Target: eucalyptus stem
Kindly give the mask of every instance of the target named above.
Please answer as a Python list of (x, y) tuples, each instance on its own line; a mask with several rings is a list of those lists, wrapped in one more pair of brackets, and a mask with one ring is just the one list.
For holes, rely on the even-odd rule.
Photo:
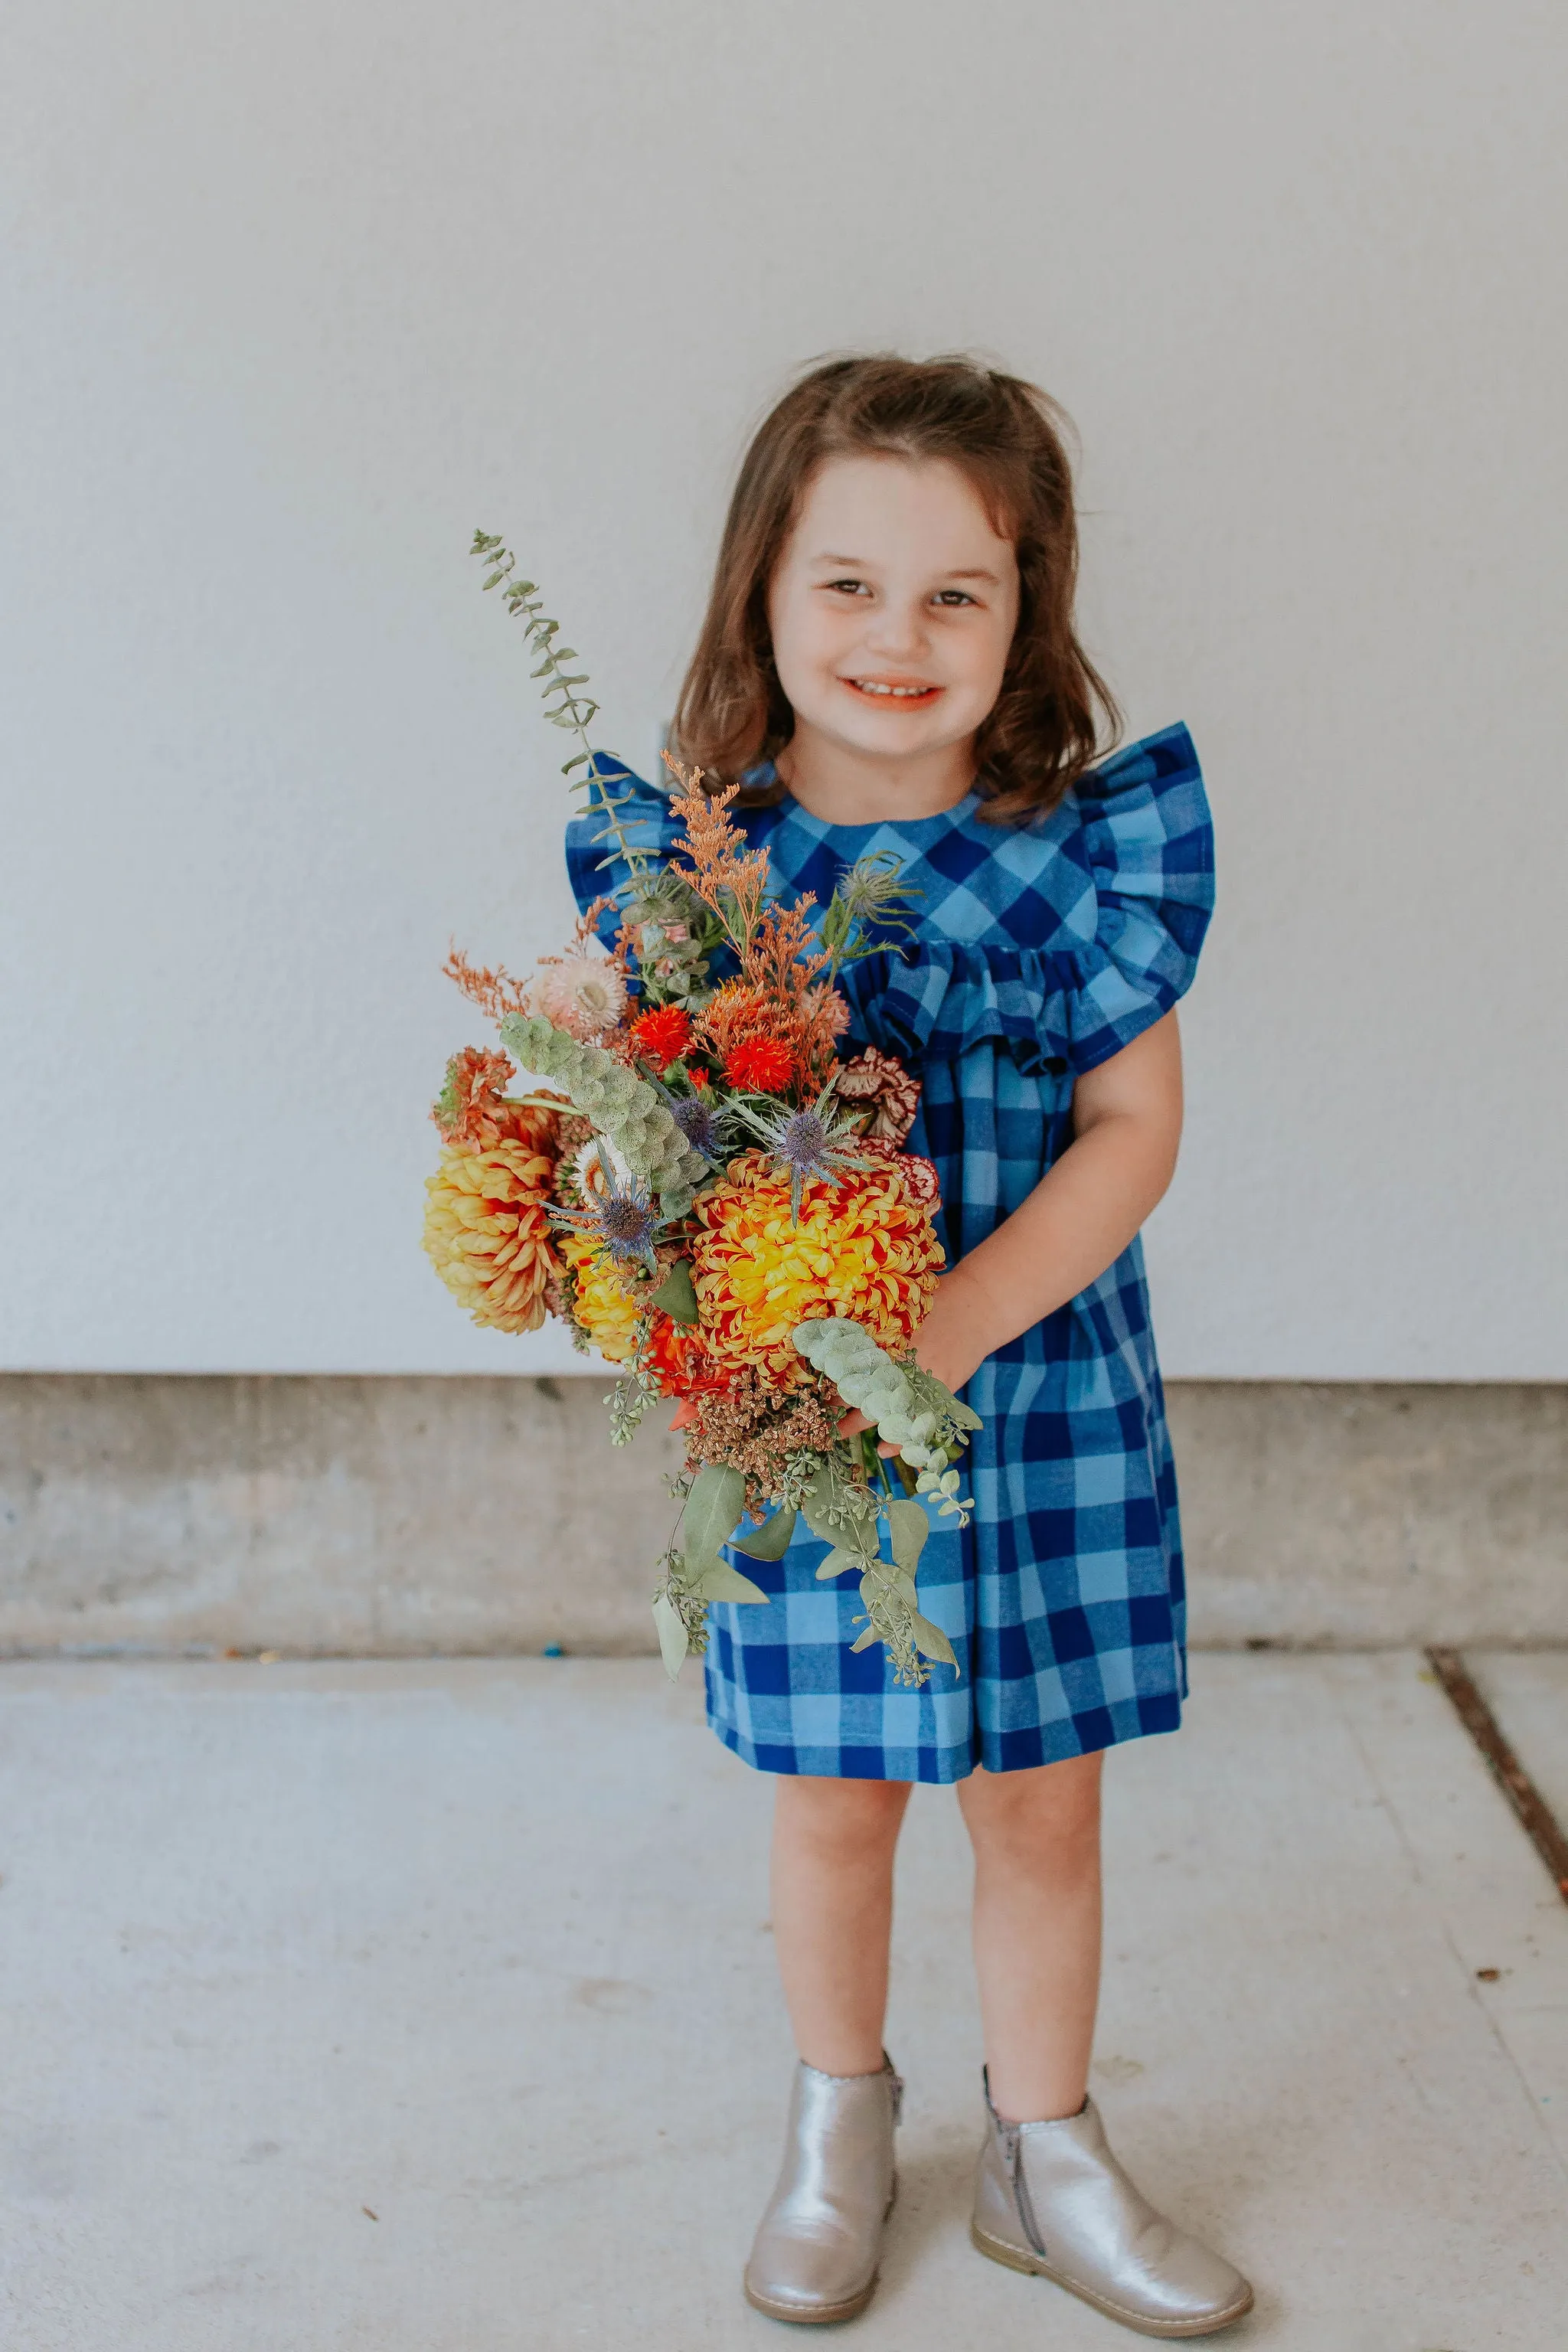
[(574, 737), (579, 747), (561, 768), (574, 791), (585, 790), (589, 808), (605, 818), (605, 830), (595, 840), (612, 840), (636, 882), (645, 883), (656, 870), (652, 857), (628, 841), (618, 810), (631, 795), (613, 799), (605, 785), (626, 780), (630, 772), (622, 766), (610, 779), (602, 776), (586, 730), (600, 708), (591, 698), (576, 690), (588, 685), (587, 673), (570, 673), (564, 665), (578, 658), (575, 649), (556, 645), (560, 624), (544, 614), (542, 595), (532, 581), (513, 577), (517, 560), (500, 536), (476, 530), (470, 552), (490, 567), (482, 586), (487, 593), (504, 583), (502, 600), (512, 618), (521, 620), (531, 649), (540, 658), (531, 677), (544, 681), (542, 689), (548, 720)]

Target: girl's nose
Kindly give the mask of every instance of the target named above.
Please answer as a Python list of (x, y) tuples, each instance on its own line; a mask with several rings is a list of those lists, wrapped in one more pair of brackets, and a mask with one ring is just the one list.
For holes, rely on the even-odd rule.
[(874, 613), (867, 636), (868, 648), (890, 660), (915, 657), (925, 646), (925, 609), (922, 604), (909, 604), (888, 602)]

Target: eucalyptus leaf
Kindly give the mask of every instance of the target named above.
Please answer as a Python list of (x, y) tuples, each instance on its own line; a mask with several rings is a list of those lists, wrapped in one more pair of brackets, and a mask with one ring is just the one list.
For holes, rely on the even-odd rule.
[(745, 1505), (745, 1480), (742, 1472), (731, 1466), (709, 1464), (699, 1472), (686, 1506), (682, 1533), (686, 1556), (695, 1572), (718, 1557), (721, 1546), (730, 1538), (741, 1517)]
[(837, 1482), (829, 1466), (826, 1464), (813, 1476), (805, 1492), (802, 1507), (810, 1531), (818, 1539), (831, 1544), (836, 1543), (841, 1531), (826, 1516), (829, 1506), (835, 1500)]
[(817, 1568), (816, 1574), (817, 1580), (824, 1580), (839, 1576), (851, 1569), (864, 1570), (864, 1556), (844, 1549), (836, 1547)]
[(672, 1681), (678, 1677), (688, 1652), (687, 1633), (679, 1613), (667, 1593), (660, 1592), (653, 1601), (653, 1612), (665, 1670)]
[(665, 1312), (678, 1324), (692, 1327), (700, 1321), (700, 1314), (690, 1266), (688, 1261), (681, 1259), (673, 1264), (663, 1280), (651, 1295), (651, 1304)]
[(782, 1508), (774, 1512), (759, 1528), (740, 1530), (731, 1540), (732, 1548), (755, 1559), (765, 1561), (775, 1561), (782, 1558), (792, 1538), (796, 1520), (796, 1512), (792, 1508)]
[(850, 1644), (851, 1651), (858, 1653), (868, 1648), (880, 1637), (873, 1626), (868, 1626), (866, 1630)]
[(771, 1597), (751, 1580), (721, 1559), (708, 1563), (693, 1580), (692, 1588), (704, 1601), (745, 1603), (766, 1603)]
[(891, 1499), (884, 1506), (889, 1526), (893, 1559), (900, 1568), (913, 1572), (930, 1533), (930, 1521), (924, 1507), (920, 1502), (910, 1499)]
[(937, 1625), (917, 1611), (912, 1618), (911, 1635), (916, 1648), (926, 1657), (957, 1668), (957, 1661), (948, 1638)]

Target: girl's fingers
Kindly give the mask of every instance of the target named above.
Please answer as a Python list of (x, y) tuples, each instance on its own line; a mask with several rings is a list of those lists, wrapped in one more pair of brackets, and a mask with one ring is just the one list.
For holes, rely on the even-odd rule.
[[(847, 1412), (836, 1424), (839, 1437), (850, 1438), (873, 1426), (868, 1416), (858, 1409)], [(884, 1457), (890, 1457), (897, 1450), (893, 1444), (881, 1440), (878, 1445), (878, 1453)]]

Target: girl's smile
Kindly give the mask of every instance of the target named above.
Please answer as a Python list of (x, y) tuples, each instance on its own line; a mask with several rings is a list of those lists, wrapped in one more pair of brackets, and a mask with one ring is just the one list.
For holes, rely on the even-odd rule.
[(940, 687), (923, 682), (868, 677), (846, 677), (841, 682), (859, 695), (890, 698), (906, 706), (916, 701), (925, 703), (932, 701), (942, 690)]

